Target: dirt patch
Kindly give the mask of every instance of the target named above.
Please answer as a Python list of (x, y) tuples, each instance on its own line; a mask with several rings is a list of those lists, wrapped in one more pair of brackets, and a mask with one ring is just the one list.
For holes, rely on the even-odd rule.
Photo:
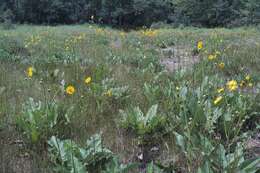
[(30, 154), (25, 151), (24, 146), (25, 146), (23, 141), (22, 140), (18, 140), (18, 136), (14, 135), (16, 133), (8, 131), (2, 131), (0, 134), (0, 172), (3, 173), (30, 173), (39, 172), (34, 168), (35, 164)]
[[(255, 159), (260, 158), (260, 133), (256, 134), (252, 139), (251, 137), (246, 143), (246, 148), (247, 158), (250, 159)], [(260, 162), (258, 165), (258, 168), (260, 168)]]
[(165, 67), (168, 71), (173, 72), (177, 70), (186, 69), (192, 68), (194, 65), (200, 61), (200, 59), (198, 55), (193, 55), (192, 50), (191, 48), (187, 47), (183, 46), (185, 47), (171, 47), (165, 48), (160, 50), (161, 54), (161, 64), (165, 66)]

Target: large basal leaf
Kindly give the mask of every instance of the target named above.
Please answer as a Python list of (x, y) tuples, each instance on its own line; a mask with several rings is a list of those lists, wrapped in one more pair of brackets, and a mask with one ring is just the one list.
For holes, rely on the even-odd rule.
[(67, 161), (68, 160), (66, 156), (67, 154), (66, 155), (66, 150), (64, 146), (64, 142), (54, 136), (52, 136), (50, 140), (48, 141), (49, 147), (50, 145), (49, 151), (54, 154), (55, 154), (57, 158), (58, 158), (63, 162)]
[(240, 167), (241, 171), (240, 173), (255, 173), (260, 170), (259, 166), (260, 162), (260, 158), (252, 160), (248, 160), (244, 161), (243, 165), (242, 163)]
[(71, 167), (70, 173), (88, 173), (86, 170), (85, 165), (75, 157), (72, 157), (72, 159), (69, 166)]
[(145, 118), (144, 122), (145, 126), (147, 126), (151, 120), (155, 117), (157, 113), (158, 105), (156, 104), (157, 105), (153, 105), (148, 111)]
[(182, 150), (182, 152), (185, 152), (185, 138), (181, 135), (176, 132), (174, 132), (176, 143)]

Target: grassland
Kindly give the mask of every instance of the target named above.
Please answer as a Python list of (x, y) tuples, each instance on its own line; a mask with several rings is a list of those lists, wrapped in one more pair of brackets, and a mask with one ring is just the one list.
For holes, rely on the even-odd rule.
[(144, 30), (127, 32), (91, 25), (82, 25), (78, 26), (59, 26), (55, 27), (39, 26), (18, 26), (12, 30), (0, 30), (0, 149), (0, 172), (71, 172), (75, 173), (92, 172), (122, 173), (125, 167), (134, 167), (128, 172), (145, 172), (151, 173), (168, 172), (221, 172), (230, 173), (243, 172), (247, 173), (256, 172), (259, 159), (260, 87), (260, 30), (256, 28), (218, 29), (201, 29), (195, 28)]

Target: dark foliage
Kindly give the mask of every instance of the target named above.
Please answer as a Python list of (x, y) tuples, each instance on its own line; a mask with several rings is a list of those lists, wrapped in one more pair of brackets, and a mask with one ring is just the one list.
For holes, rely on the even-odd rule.
[(260, 0), (0, 0), (0, 22), (7, 22), (42, 24), (71, 24), (89, 22), (93, 22), (101, 24), (108, 24), (114, 26), (126, 27), (147, 26), (157, 22), (172, 23), (176, 25), (187, 25), (213, 27), (220, 26), (237, 26), (251, 24), (256, 24), (260, 23)]

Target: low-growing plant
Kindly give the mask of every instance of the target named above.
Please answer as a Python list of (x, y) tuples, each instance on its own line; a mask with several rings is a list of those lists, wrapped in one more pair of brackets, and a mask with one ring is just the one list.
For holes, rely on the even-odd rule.
[(157, 166), (152, 162), (153, 163), (149, 163), (146, 169), (147, 173), (164, 173), (164, 171)]
[(182, 161), (186, 160), (187, 166), (187, 171), (192, 172), (197, 169), (197, 173), (212, 172), (218, 172), (229, 173), (234, 172), (249, 173), (253, 173), (257, 172), (257, 164), (259, 163), (260, 159), (250, 160), (246, 160), (244, 157), (244, 150), (241, 144), (242, 143), (238, 143), (234, 149), (228, 151), (222, 144), (217, 144), (201, 134), (196, 134), (190, 135), (186, 133), (182, 135), (175, 132), (175, 138), (176, 144), (179, 148), (184, 157), (182, 157)]
[(30, 98), (28, 102), (23, 106), (23, 110), (20, 116), (18, 116), (16, 121), (18, 129), (20, 129), (25, 135), (30, 142), (34, 144), (41, 143), (48, 139), (50, 136), (55, 135), (60, 132), (59, 131), (59, 127), (68, 125), (70, 121), (70, 111), (72, 110), (65, 110), (61, 107), (55, 102), (44, 103), (40, 101), (36, 102), (33, 98)]
[(85, 146), (81, 146), (77, 144), (71, 140), (61, 140), (54, 136), (48, 141), (49, 147), (49, 154), (54, 167), (54, 172), (67, 173), (65, 172), (72, 173), (77, 173), (96, 172), (103, 169), (106, 164), (110, 161), (114, 154), (109, 150), (103, 147), (101, 137), (102, 136), (98, 134), (93, 136), (88, 140), (86, 142)]
[(126, 101), (129, 96), (128, 94), (129, 90), (128, 86), (118, 86), (115, 84), (115, 80), (112, 78), (106, 78), (99, 82), (93, 82), (90, 86), (91, 93), (91, 97), (95, 100), (97, 108), (100, 112), (102, 112), (106, 110), (106, 104), (107, 106), (112, 99), (116, 104), (120, 105), (126, 103)]
[[(122, 128), (132, 131), (136, 136), (138, 139), (139, 143), (138, 147), (140, 148), (141, 153), (140, 158), (141, 163), (142, 161), (142, 166), (140, 167), (146, 167), (146, 164), (151, 161), (155, 159), (155, 156), (151, 156), (150, 153), (152, 149), (150, 149), (159, 143), (160, 143), (162, 136), (166, 134), (168, 129), (167, 128), (167, 121), (165, 116), (159, 114), (157, 108), (158, 110), (158, 105), (156, 104), (151, 107), (145, 115), (142, 111), (141, 111), (139, 107), (137, 107), (130, 109), (126, 111), (120, 111), (121, 117), (120, 124)], [(151, 169), (150, 167), (151, 171), (153, 171), (152, 167)]]
[(122, 164), (120, 163), (118, 158), (116, 157), (114, 157), (111, 161), (111, 162), (106, 165), (106, 169), (101, 172), (104, 173), (131, 173), (131, 171), (132, 171), (136, 168), (137, 168), (138, 165), (133, 163), (126, 164)]
[(166, 129), (165, 128), (166, 122), (166, 118), (158, 113), (157, 108), (158, 110), (158, 104), (154, 105), (148, 110), (147, 114), (145, 114), (141, 111), (139, 107), (133, 108), (126, 111), (121, 110), (120, 112), (121, 116), (121, 124), (123, 128), (127, 129), (132, 130), (138, 135), (143, 136), (148, 134), (152, 134), (157, 132), (161, 132)]

